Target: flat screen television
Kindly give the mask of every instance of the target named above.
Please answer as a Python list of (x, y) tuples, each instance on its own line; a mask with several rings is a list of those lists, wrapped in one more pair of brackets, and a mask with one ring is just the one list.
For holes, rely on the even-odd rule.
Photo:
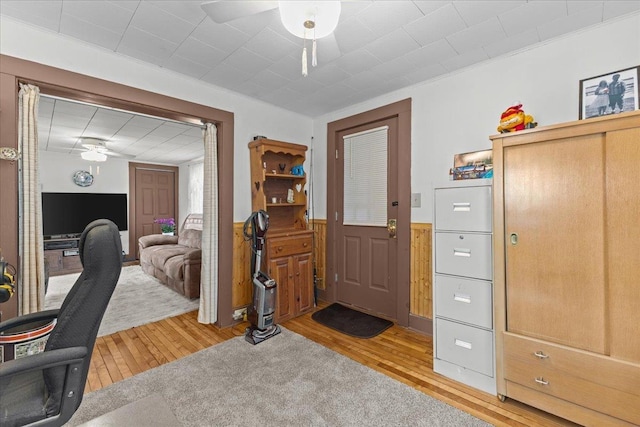
[(123, 193), (76, 193), (42, 192), (43, 233), (45, 237), (74, 235), (81, 234), (86, 226), (95, 219), (105, 218), (114, 222), (120, 231), (128, 230), (128, 216), (127, 195)]

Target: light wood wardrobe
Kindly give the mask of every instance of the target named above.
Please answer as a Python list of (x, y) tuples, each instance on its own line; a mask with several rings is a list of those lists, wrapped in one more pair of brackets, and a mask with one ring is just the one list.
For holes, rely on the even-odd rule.
[(640, 110), (621, 114), (538, 128), (533, 130), (493, 136), (494, 174), (494, 300), (496, 327), (497, 388), (500, 397), (509, 397), (584, 425), (640, 425)]

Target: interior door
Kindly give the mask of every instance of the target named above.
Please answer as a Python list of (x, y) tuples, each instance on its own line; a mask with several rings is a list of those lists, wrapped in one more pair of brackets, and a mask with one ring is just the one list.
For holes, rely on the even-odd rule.
[(337, 301), (363, 308), (368, 311), (393, 319), (397, 319), (397, 242), (394, 222), (398, 217), (397, 117), (392, 117), (338, 133), (337, 145), (336, 190), (342, 195), (336, 199), (336, 271)]
[(154, 222), (157, 218), (173, 218), (177, 220), (177, 170), (165, 169), (158, 169), (151, 167), (135, 167), (135, 190), (134, 209), (135, 217), (131, 219), (135, 222), (135, 247), (136, 259), (139, 259), (137, 242), (140, 237), (151, 234), (157, 234), (161, 232), (159, 225)]

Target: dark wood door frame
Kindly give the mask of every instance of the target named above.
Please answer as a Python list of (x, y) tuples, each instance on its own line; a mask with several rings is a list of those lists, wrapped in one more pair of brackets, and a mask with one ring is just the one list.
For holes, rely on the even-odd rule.
[[(18, 142), (18, 93), (19, 83), (31, 83), (39, 86), (42, 93), (175, 120), (199, 124), (210, 122), (216, 124), (218, 140), (219, 253), (218, 288), (218, 325), (229, 326), (234, 323), (232, 316), (233, 216), (234, 113), (112, 82), (14, 57), (0, 55), (0, 145), (17, 148)], [(0, 161), (0, 199), (4, 201), (0, 206), (0, 237), (3, 255), (10, 263), (16, 265), (18, 261), (18, 169), (15, 162)], [(14, 297), (8, 302), (0, 306), (4, 319), (17, 316), (18, 298)]]
[[(336, 170), (338, 163), (334, 157), (339, 143), (339, 133), (351, 129), (392, 117), (397, 117), (398, 123), (398, 165), (411, 165), (411, 98), (404, 100), (332, 122), (327, 124), (327, 234), (326, 257), (326, 289), (317, 291), (319, 298), (329, 302), (336, 302), (336, 287), (334, 281), (337, 263), (336, 254), (337, 239), (335, 214), (337, 206), (338, 191), (331, 191), (336, 185)], [(410, 230), (411, 212), (410, 208), (411, 174), (409, 167), (400, 167), (398, 177), (398, 218), (397, 241), (398, 247), (397, 260), (397, 272), (396, 276), (397, 286), (397, 324), (404, 326), (409, 326), (410, 299)]]
[[(137, 225), (136, 217), (137, 213), (136, 204), (136, 169), (150, 169), (174, 173), (174, 204), (175, 220), (179, 222), (179, 167), (143, 163), (129, 162), (129, 248), (127, 260), (133, 260), (137, 259)], [(179, 227), (180, 223), (175, 225)]]

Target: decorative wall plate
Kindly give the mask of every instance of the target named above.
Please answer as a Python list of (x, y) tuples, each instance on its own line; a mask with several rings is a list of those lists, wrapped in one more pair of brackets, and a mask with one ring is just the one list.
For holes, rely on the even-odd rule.
[(92, 174), (91, 173), (87, 171), (79, 170), (74, 173), (73, 178), (73, 182), (77, 185), (83, 187), (87, 187), (91, 185), (92, 185), (94, 178)]

